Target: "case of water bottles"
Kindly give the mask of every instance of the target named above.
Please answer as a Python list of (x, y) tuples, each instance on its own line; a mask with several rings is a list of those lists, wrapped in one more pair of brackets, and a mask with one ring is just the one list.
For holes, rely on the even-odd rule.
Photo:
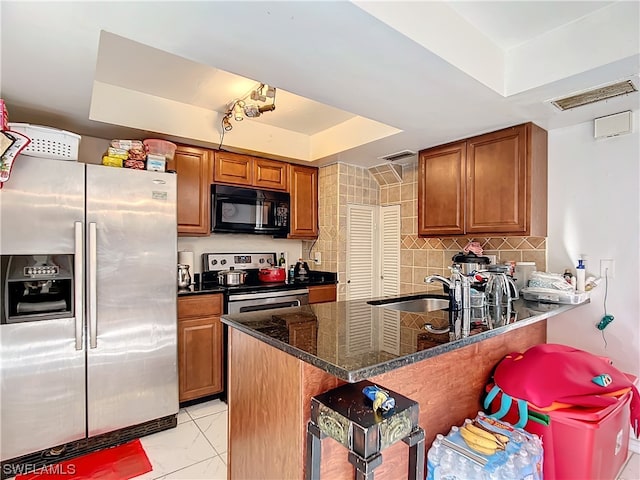
[[(446, 436), (438, 434), (427, 454), (427, 480), (543, 480), (543, 449), (540, 437), (488, 416), (479, 411), (475, 419), (466, 419), (464, 424), (459, 427), (455, 425)], [(497, 444), (492, 446), (485, 435), (478, 440), (477, 433), (479, 429), (495, 434)], [(482, 446), (475, 444), (476, 439)]]

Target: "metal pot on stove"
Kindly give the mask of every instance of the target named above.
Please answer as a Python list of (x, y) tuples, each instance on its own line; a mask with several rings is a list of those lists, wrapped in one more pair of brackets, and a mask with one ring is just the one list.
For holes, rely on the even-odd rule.
[(486, 270), (490, 262), (489, 257), (483, 256), (479, 256), (472, 252), (466, 253), (460, 252), (452, 257), (453, 263), (460, 265), (462, 274), (469, 275), (477, 271)]
[(230, 269), (228, 270), (218, 272), (218, 283), (225, 286), (242, 285), (245, 283), (247, 275), (246, 271), (240, 270), (235, 270), (234, 267), (230, 267)]

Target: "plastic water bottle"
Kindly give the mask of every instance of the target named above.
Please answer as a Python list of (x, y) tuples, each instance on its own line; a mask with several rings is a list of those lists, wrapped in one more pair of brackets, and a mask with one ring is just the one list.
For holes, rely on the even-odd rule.
[(501, 468), (501, 480), (520, 480), (521, 478), (519, 475), (518, 470), (513, 459), (513, 457), (509, 457), (506, 462)]
[(439, 465), (443, 452), (442, 439), (444, 438), (442, 434), (438, 434), (436, 437), (427, 453), (427, 480), (433, 480), (435, 471)]
[(533, 471), (533, 480), (542, 480), (543, 462), (543, 448), (540, 439), (536, 434), (532, 441), (526, 442), (525, 447), (526, 450), (529, 454)]
[(434, 480), (458, 480), (458, 477), (456, 476), (455, 463), (455, 453), (448, 448), (444, 450), (444, 454), (441, 459), (440, 465), (437, 466), (434, 471)]

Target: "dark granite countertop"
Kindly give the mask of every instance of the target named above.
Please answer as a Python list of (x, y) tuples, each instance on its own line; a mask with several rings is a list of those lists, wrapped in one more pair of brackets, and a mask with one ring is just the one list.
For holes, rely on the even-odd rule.
[(201, 288), (193, 285), (186, 289), (178, 289), (177, 293), (178, 297), (184, 296), (199, 295), (206, 294), (225, 293), (225, 287), (221, 287)]
[[(432, 357), (458, 349), (465, 346), (554, 316), (580, 306), (542, 303), (519, 299), (513, 302), (513, 313), (510, 323), (490, 330), (482, 323), (482, 319), (472, 320), (470, 332), (462, 332), (458, 322), (454, 322), (453, 334), (449, 334), (449, 312), (445, 310), (418, 313), (393, 310), (380, 305), (370, 305), (367, 300), (342, 301), (222, 316), (222, 322), (234, 328), (296, 357), (348, 382), (356, 382)], [(446, 298), (440, 295), (416, 294), (400, 296), (396, 298)]]
[[(288, 285), (292, 284), (296, 286), (304, 287), (308, 287), (326, 285), (332, 285), (337, 283), (337, 273), (331, 272), (310, 270), (310, 274), (308, 278), (304, 280), (297, 279), (291, 282), (274, 283), (264, 284), (260, 286), (267, 288), (269, 287), (276, 289), (283, 285)], [(207, 294), (220, 293), (224, 293), (228, 290), (227, 287), (221, 286), (214, 286), (208, 287), (191, 285), (188, 289), (178, 289), (177, 296), (183, 296)]]

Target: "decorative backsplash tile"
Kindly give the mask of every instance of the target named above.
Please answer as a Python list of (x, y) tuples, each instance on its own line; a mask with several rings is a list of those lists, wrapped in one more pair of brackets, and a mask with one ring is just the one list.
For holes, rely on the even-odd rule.
[[(481, 244), (486, 255), (497, 255), (498, 262), (517, 261), (534, 261), (538, 270), (546, 270), (546, 237), (495, 237), (473, 236), (433, 238), (421, 238), (417, 236), (417, 162), (402, 166), (402, 182), (380, 187), (368, 169), (339, 163), (320, 168), (319, 177), (319, 221), (320, 233), (317, 241), (303, 241), (303, 253), (312, 257), (314, 251), (322, 252), (322, 264), (319, 269), (338, 272), (339, 279), (344, 279), (346, 272), (346, 213), (348, 204), (383, 205), (399, 204), (401, 208), (401, 248), (400, 293), (418, 292), (441, 287), (428, 286), (422, 281), (426, 275), (437, 274), (448, 276), (452, 257), (463, 249), (468, 242), (476, 241)], [(342, 282), (338, 286), (338, 300), (345, 299), (346, 285)]]

